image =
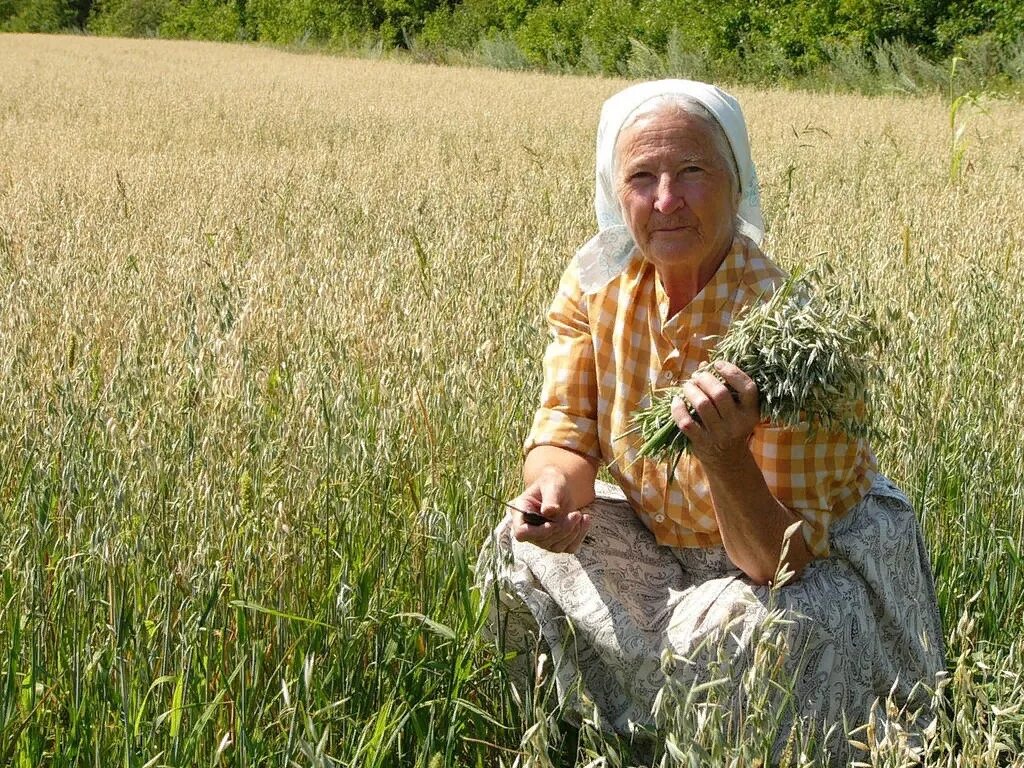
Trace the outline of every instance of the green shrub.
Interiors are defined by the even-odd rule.
[[[638,37],[640,32],[636,26],[636,9],[630,0],[595,0],[592,9],[582,29],[582,58],[587,69],[593,71],[613,74],[625,71],[632,48],[631,40]]]
[[[865,45],[900,39],[911,45],[930,47],[935,43],[935,29],[941,21],[941,12],[949,3],[932,0],[902,0],[898,3],[887,0],[840,0],[837,10],[837,25],[840,36],[849,37]]]
[[[422,29],[427,16],[441,6],[440,0],[375,0],[373,10],[375,25],[385,45],[408,48],[412,40]]]
[[[575,67],[580,59],[583,33],[590,11],[590,3],[586,0],[566,0],[560,4],[547,0],[530,10],[512,37],[531,65],[552,69],[570,69]]]
[[[432,12],[425,18],[420,38],[421,43],[430,47],[444,47],[462,51],[472,50],[476,44],[490,29],[493,21],[486,13],[478,13],[474,5],[464,4],[451,8],[443,6]]]
[[[1004,73],[1012,80],[1024,83],[1024,34],[1021,34],[1012,42],[1006,45],[1003,52],[1002,67]]]
[[[476,57],[483,64],[497,69],[512,70],[528,69],[529,63],[526,57],[515,42],[507,33],[498,31],[480,39],[476,47]]]
[[[683,45],[688,48],[715,47],[710,45],[716,37],[716,23],[710,16],[705,0],[694,0],[690,3],[683,0],[640,0],[637,13],[639,30],[638,39],[654,51],[666,51],[670,34],[675,34],[678,40],[684,40]],[[722,4],[716,17],[721,17],[725,8]]]
[[[168,15],[158,28],[161,37],[181,38],[228,41],[244,37],[238,5],[231,0],[185,0],[170,7]]]
[[[695,48],[687,44],[678,28],[673,28],[669,35],[665,53],[666,76],[681,77],[698,80],[710,80],[719,79],[714,73],[712,61],[708,51]]]
[[[279,43],[293,43],[312,33],[317,27],[317,18],[312,12],[313,3],[302,0],[250,0],[246,8],[246,21],[250,36],[257,40]]]
[[[767,43],[765,47],[786,63],[784,68],[797,73],[803,73],[819,65],[825,59],[822,43],[833,31],[836,25],[834,4],[812,0],[798,0],[794,2],[777,2],[765,3],[754,23],[756,27],[764,36]]]
[[[74,26],[77,21],[77,5],[69,0],[9,0],[5,2],[0,2],[0,31],[50,33],[58,32]]]
[[[88,30],[98,34],[135,37],[158,35],[161,25],[168,16],[174,5],[173,0],[97,0],[91,11],[88,23]]]
[[[501,35],[517,28],[534,5],[533,0],[466,0],[451,6],[443,5],[428,14],[424,21],[421,38],[426,45],[452,48],[462,51],[471,51],[487,40],[493,40],[500,47],[509,41]]]
[[[871,93],[876,92],[877,79],[872,60],[866,53],[863,45],[855,41],[825,40],[822,45],[824,60],[817,74],[819,78],[841,90],[850,90]]]
[[[959,68],[965,74],[969,73],[974,82],[971,87],[982,87],[981,83],[994,79],[1001,72],[1005,49],[994,32],[989,32],[964,39],[957,45],[957,54],[963,61]]]
[[[930,61],[921,50],[902,40],[896,40],[889,42],[881,42],[872,48],[871,52],[876,65],[876,73],[882,84],[892,90],[910,93],[935,90],[945,85],[948,80],[948,72],[945,66]]]
[[[658,79],[668,76],[664,57],[655,50],[641,41],[634,38],[631,42],[631,50],[626,61],[625,74],[629,77],[635,79]]]
[[[289,44],[308,41],[331,42],[349,40],[374,27],[370,8],[360,0],[250,0],[245,6],[245,24],[249,37],[263,41]]]
[[[728,81],[800,83],[812,87],[828,85],[874,93],[894,89],[910,92],[940,88],[952,55],[961,58],[960,74],[965,87],[1012,89],[1024,76],[1024,3],[999,0],[753,0],[0,0],[0,31],[53,32],[76,28],[107,35],[172,37],[219,40],[251,39],[283,44],[308,43],[353,49],[373,45],[367,56],[397,47],[409,49],[417,60],[444,62],[478,61],[499,68],[537,67],[555,70],[643,76],[649,73]]]

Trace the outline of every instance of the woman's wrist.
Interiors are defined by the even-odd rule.
[[[749,446],[748,440],[731,447],[727,450],[718,450],[702,456],[697,456],[707,476],[719,478],[725,481],[748,477],[752,466],[760,472]]]

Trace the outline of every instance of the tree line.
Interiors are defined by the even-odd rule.
[[[749,80],[802,76],[824,65],[873,69],[909,67],[908,56],[934,63],[958,54],[985,78],[1024,79],[1024,2],[1017,0],[665,0],[0,0],[0,30],[31,32],[83,31],[104,35],[259,41],[286,44],[410,49],[420,55],[446,61],[462,56],[499,66],[626,74],[681,73]]]

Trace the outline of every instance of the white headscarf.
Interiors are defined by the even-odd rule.
[[[650,100],[661,97],[683,96],[696,101],[706,108],[721,126],[732,150],[738,174],[740,199],[737,212],[738,230],[759,245],[765,235],[757,175],[751,156],[746,126],[740,106],[732,96],[710,84],[680,79],[667,79],[641,83],[623,90],[606,100],[602,108],[597,137],[595,206],[599,232],[577,252],[581,285],[584,291],[589,293],[602,287],[620,274],[630,262],[635,250],[635,242],[625,223],[615,189],[614,176],[615,148],[620,132],[634,114]]]

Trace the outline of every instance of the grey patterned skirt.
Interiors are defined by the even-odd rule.
[[[506,518],[481,554],[477,581],[492,598],[492,628],[508,649],[526,652],[541,645],[551,657],[559,698],[566,713],[596,708],[602,727],[624,734],[656,726],[655,701],[670,675],[677,689],[723,675],[723,660],[738,697],[742,696],[740,682],[770,617],[783,629],[785,650],[778,664],[789,680],[792,696],[786,698],[794,721],[817,723],[835,763],[846,761],[850,749],[844,729],[867,722],[875,701],[886,699],[908,709],[924,703],[927,689],[944,669],[943,640],[932,575],[916,516],[906,496],[880,476],[864,499],[830,529],[831,556],[808,564],[800,578],[774,591],[751,583],[729,560],[723,548],[685,549],[658,546],[616,487],[599,482],[589,535],[576,554],[554,554],[514,540]],[[786,735],[779,732],[777,746],[783,747]],[[923,726],[926,710],[916,720]]]

